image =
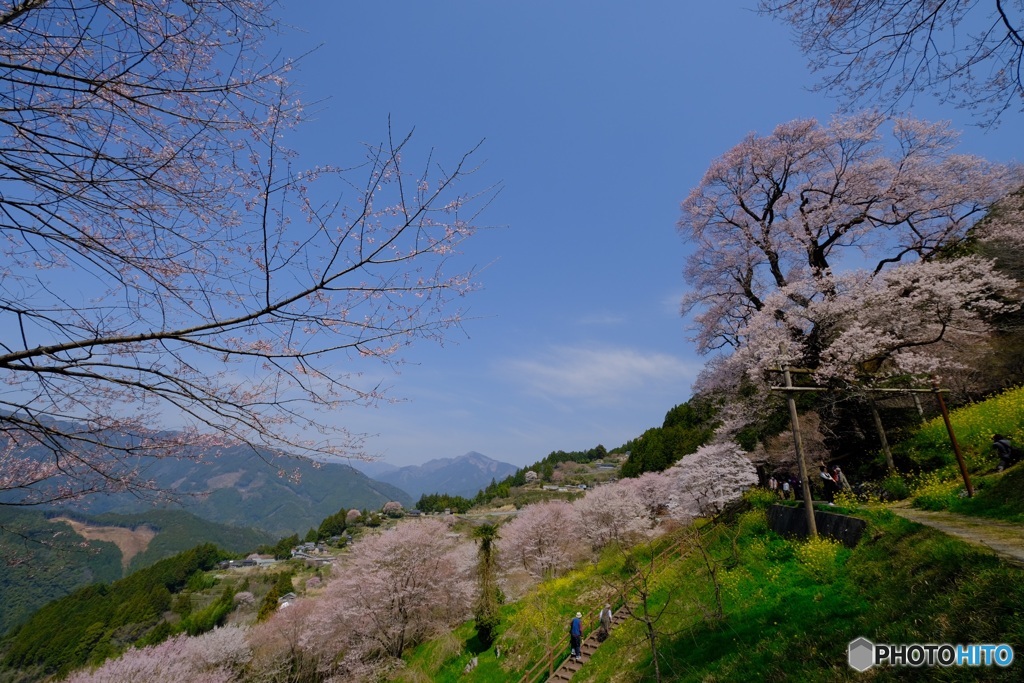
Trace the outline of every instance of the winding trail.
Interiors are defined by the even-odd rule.
[[[890,506],[893,513],[912,521],[935,528],[947,534],[958,538],[974,545],[988,548],[1005,560],[1024,566],[1024,525],[992,519],[968,516],[947,512],[925,511],[903,506]]]

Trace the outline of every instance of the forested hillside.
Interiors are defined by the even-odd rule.
[[[240,445],[217,449],[206,455],[192,453],[193,448],[186,448],[188,457],[168,458],[150,466],[148,473],[154,485],[176,497],[176,501],[167,504],[168,509],[182,508],[199,517],[216,523],[243,528],[251,527],[279,536],[314,527],[326,516],[336,511],[341,501],[357,508],[379,509],[386,502],[394,500],[409,508],[413,501],[407,493],[389,484],[371,479],[348,465],[336,462],[324,463],[267,452],[260,454]],[[153,505],[130,494],[89,496],[80,508],[92,515],[108,512],[131,513],[152,509]],[[80,507],[73,501],[64,505],[64,509],[76,510]]]
[[[47,604],[32,617],[30,629],[24,626],[14,632],[4,644],[2,664],[6,669],[14,668],[41,675],[66,672],[90,663],[97,664],[118,653],[141,635],[140,626],[155,623],[172,605],[172,593],[182,588],[198,572],[209,570],[226,555],[211,544],[206,544],[171,558],[159,561],[152,566],[109,584],[98,584]],[[209,622],[207,628],[221,621],[233,605],[229,594],[225,601],[218,603],[208,612],[195,617]]]
[[[113,543],[100,541],[90,542],[87,547],[81,547],[82,538],[75,535],[67,525],[54,526],[42,512],[11,509],[0,506],[0,525],[4,530],[0,535],[0,553],[6,565],[0,575],[0,632],[5,633],[14,626],[25,621],[39,608],[51,601],[67,595],[76,589],[96,583],[107,583],[122,577],[121,552]]]
[[[76,517],[82,524],[97,528],[146,529],[153,535],[150,541],[126,562],[121,550],[113,542],[82,538],[66,522],[57,521],[61,513],[35,510],[16,510],[0,507],[0,554],[5,558],[7,566],[0,576],[0,632],[4,633],[27,619],[40,607],[88,585],[113,582],[154,563],[208,542],[233,553],[249,552],[275,538],[265,532],[212,523],[180,510],[157,510],[129,515],[108,514]]]

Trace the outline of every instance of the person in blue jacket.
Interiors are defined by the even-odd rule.
[[[581,658],[582,615],[580,612],[577,612],[575,618],[572,619],[569,630],[570,638],[571,656],[578,662]]]

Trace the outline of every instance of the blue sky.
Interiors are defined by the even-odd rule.
[[[453,158],[484,140],[476,188],[499,182],[504,189],[479,221],[495,228],[479,233],[466,248],[462,264],[482,268],[481,289],[466,302],[470,318],[445,346],[415,346],[400,373],[374,369],[402,402],[370,410],[345,409],[334,417],[353,430],[375,434],[367,448],[388,462],[402,466],[474,451],[521,466],[554,451],[618,446],[661,422],[667,409],[690,398],[690,387],[704,360],[695,353],[678,306],[686,287],[681,274],[688,247],[674,230],[681,202],[712,161],[752,131],[766,133],[779,123],[800,117],[831,118],[836,102],[808,89],[815,81],[783,25],[755,13],[753,0],[712,2],[642,1],[489,2],[484,0],[347,2],[319,0],[280,6],[288,31],[282,49],[293,56],[316,48],[292,75],[306,102],[316,102],[311,119],[289,141],[304,163],[350,163],[360,158],[359,144],[384,140],[389,117],[398,132],[415,128],[415,144]],[[1011,115],[993,132],[972,128],[966,114],[928,102],[913,111],[923,118],[950,120],[965,133],[961,150],[1004,162],[1017,158],[1021,115]]]

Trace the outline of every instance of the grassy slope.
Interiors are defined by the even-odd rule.
[[[1010,438],[1013,443],[1019,446],[1024,445],[1024,386],[1007,391],[982,402],[965,406],[951,411],[950,418],[957,440],[970,471],[979,473],[994,470],[999,460],[993,451],[991,438],[994,433],[1000,433]],[[947,430],[940,416],[927,422],[911,437],[896,445],[894,449],[920,465],[923,470],[947,476],[951,479],[960,476]]]
[[[998,461],[991,447],[991,434],[1000,433],[1009,437],[1018,446],[1024,444],[1024,387],[1010,390],[983,402],[963,407],[952,412],[951,421],[967,465],[975,494],[973,498],[966,498],[964,484],[953,454],[946,428],[941,419],[929,421],[912,437],[897,447],[923,466],[925,472],[911,481],[913,503],[915,507],[932,510],[948,510],[958,513],[1024,523],[1024,465],[1019,464],[1002,473],[994,472]]]
[[[877,670],[860,677],[845,663],[848,642],[862,635],[875,642],[988,643],[1024,644],[1024,571],[998,562],[992,555],[882,511],[866,512],[870,528],[857,548],[850,550],[827,544],[812,545],[784,540],[768,530],[762,511],[755,509],[741,515],[736,523],[721,526],[707,549],[716,562],[726,615],[721,621],[706,616],[714,604],[713,587],[699,553],[692,554],[661,574],[652,607],[669,606],[658,625],[663,640],[659,649],[663,680],[683,681],[784,680],[818,681],[871,680],[1020,680],[1023,665],[1019,662],[1007,670],[957,668]],[[493,650],[479,654],[477,670],[465,676],[461,671],[473,653],[463,648],[473,632],[469,624],[452,634],[416,650],[398,681],[516,681],[523,668],[500,669],[515,659],[495,660]],[[575,679],[582,681],[653,681],[651,652],[636,621],[619,628]],[[606,562],[543,585],[528,600],[565,612],[574,596],[616,575],[617,568]],[[526,608],[509,606],[505,626],[518,632],[522,649],[536,650],[523,628]],[[559,621],[554,636],[563,630]]]
[[[993,555],[874,507],[857,512],[870,523],[861,543],[855,549],[788,541],[770,532],[756,507],[717,532],[718,540],[707,549],[716,562],[726,617],[722,621],[707,617],[713,603],[713,584],[699,554],[691,555],[663,573],[651,607],[669,606],[657,627],[664,633],[659,649],[663,680],[683,681],[1006,680],[1024,680],[1024,663],[1019,658],[1011,668],[877,669],[858,675],[846,663],[846,645],[860,635],[879,643],[1008,643],[1024,654],[1024,570],[1000,563]],[[962,482],[942,420],[932,421],[899,447],[921,466],[923,474],[910,479],[915,505],[1024,523],[1024,464],[996,475],[990,435],[997,431],[1024,445],[1024,388],[1017,388],[983,403],[953,411],[952,423],[972,474],[977,496],[968,500],[960,496]],[[471,623],[414,651],[396,681],[516,681],[527,664],[543,652],[545,632],[557,641],[571,606],[581,602],[576,596],[589,596],[588,604],[600,604],[599,589],[621,573],[621,565],[607,560],[542,585],[523,600],[504,608],[504,641],[522,652],[496,661],[493,650],[475,652]],[[651,651],[636,621],[616,630],[574,681],[654,681]],[[476,653],[480,665],[466,675],[463,668]]]
[[[708,617],[714,610],[714,587],[700,553],[696,551],[659,574],[651,608],[669,607],[657,626],[662,633],[659,649],[663,680],[683,681],[784,680],[826,681],[859,680],[1024,680],[1024,661],[1007,670],[977,669],[875,670],[859,676],[846,666],[846,644],[862,635],[876,642],[1007,642],[1024,653],[1024,571],[1000,564],[993,556],[878,509],[859,511],[870,523],[861,545],[853,550],[787,541],[768,531],[762,512],[756,507],[715,529],[706,548],[717,572],[726,618]],[[524,598],[503,607],[502,658],[475,642],[471,623],[413,650],[396,681],[513,681],[550,646],[560,647],[569,615],[578,610],[595,609],[609,598],[611,587],[626,576],[622,556],[611,551],[598,562],[542,584]],[[999,430],[1024,443],[1024,389],[1005,398],[953,413],[955,426],[975,473],[991,471],[996,460],[985,450],[990,431]],[[582,681],[653,681],[651,653],[637,622],[618,628],[576,679]],[[979,495],[969,500],[947,495],[948,506],[958,511],[1024,521],[1024,464],[1004,474],[989,474],[975,479]],[[942,431],[910,444],[920,462],[934,461],[939,468],[919,480],[918,501],[927,500],[936,486],[954,490],[958,475]],[[474,655],[479,665],[468,675],[462,670]]]

